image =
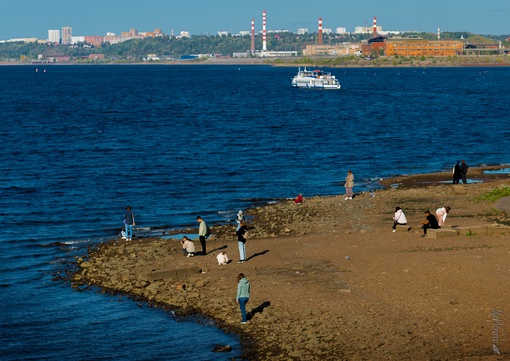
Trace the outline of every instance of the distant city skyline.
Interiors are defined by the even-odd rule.
[[[297,32],[297,28],[308,28],[310,32],[317,32],[317,19],[322,16],[324,28],[345,27],[349,33],[357,26],[372,26],[373,16],[377,17],[378,24],[385,30],[417,31],[436,33],[438,27],[443,31],[465,31],[480,34],[504,35],[510,33],[510,0],[488,0],[476,3],[463,0],[431,0],[424,2],[405,2],[393,0],[379,1],[371,0],[357,1],[317,0],[313,2],[301,0],[246,1],[232,0],[196,0],[184,1],[152,0],[148,2],[129,0],[84,0],[80,2],[65,0],[26,0],[6,2],[0,6],[0,40],[16,38],[32,38],[47,39],[49,30],[58,30],[66,26],[72,27],[75,36],[96,35],[104,36],[108,32],[119,34],[132,28],[145,32],[160,28],[167,34],[187,31],[193,35],[203,34],[216,35],[218,31],[227,31],[233,34],[250,29],[250,21],[254,18],[257,33],[262,27],[262,9],[267,11],[267,30],[286,30]]]

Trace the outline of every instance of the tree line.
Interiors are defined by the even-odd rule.
[[[174,58],[179,58],[183,55],[202,54],[217,54],[231,57],[233,53],[240,53],[249,51],[251,44],[251,36],[228,36],[195,35],[190,38],[177,38],[166,35],[157,38],[133,39],[115,44],[104,43],[99,46],[82,43],[71,45],[47,44],[16,42],[0,43],[0,61],[18,61],[22,59],[29,61],[37,60],[40,55],[43,60],[60,56],[68,56],[75,59],[87,58],[91,54],[104,54],[106,61],[122,61],[137,62],[142,61],[149,54],[155,54],[163,60]],[[287,32],[282,33],[269,33],[267,40],[267,49],[274,51],[302,51],[307,44],[317,44],[317,33],[298,34]],[[494,43],[501,40],[508,45],[507,36],[482,36],[467,32],[443,32],[441,38],[450,39],[461,39],[475,43]],[[370,38],[371,34],[323,34],[323,45],[336,45],[342,43],[358,43]],[[413,33],[401,35],[433,39],[437,38],[437,34],[429,33]],[[262,38],[258,34],[255,39],[256,50],[262,48]]]

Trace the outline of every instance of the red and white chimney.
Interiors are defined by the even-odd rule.
[[[377,24],[376,17],[374,17],[373,22],[373,36],[374,38],[377,37]]]
[[[318,45],[322,45],[323,43],[323,29],[322,18],[319,18],[318,21]]]
[[[263,10],[262,24],[263,40],[263,46],[262,50],[265,51],[267,51],[266,41],[267,39],[266,20],[266,12],[267,11]]]
[[[251,21],[251,52],[254,53],[255,51],[255,23],[253,18]]]

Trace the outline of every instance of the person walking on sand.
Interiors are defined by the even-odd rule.
[[[246,304],[248,303],[250,296],[250,284],[248,280],[242,272],[237,276],[238,284],[236,297],[236,301],[239,305],[241,312],[242,317],[241,324],[247,324]]]
[[[202,248],[202,252],[201,254],[205,256],[207,254],[206,249],[207,226],[205,222],[200,216],[197,216],[197,222],[199,222],[199,232],[198,230],[199,240]]]
[[[125,228],[126,234],[126,241],[130,241],[132,240],[133,228],[135,226],[134,213],[131,209],[132,208],[128,205],[125,212],[124,219]]]
[[[449,206],[445,206],[447,207],[442,207],[437,209],[436,212],[436,216],[438,224],[441,228],[445,222],[448,214],[451,209]]]
[[[245,247],[246,241],[249,235],[248,229],[243,220],[240,227],[236,232],[236,234],[238,238],[238,244],[240,259],[237,263],[244,263],[246,260],[246,252]]]
[[[426,220],[422,222],[421,221],[423,232],[425,233],[421,236],[426,238],[427,230],[428,228],[435,229],[441,228],[440,227],[435,216],[431,214],[429,210],[427,210],[426,212],[425,210]]]
[[[393,232],[396,232],[396,229],[397,225],[407,225],[407,220],[405,215],[403,211],[400,207],[396,207],[393,219],[394,221],[393,228]]]
[[[345,200],[352,200],[353,194],[354,178],[354,176],[351,171],[352,170],[348,170],[346,178],[345,186],[346,190],[346,195]]]
[[[469,167],[465,162],[463,159],[461,162],[461,172],[462,182],[463,184],[467,184],[467,172]]]

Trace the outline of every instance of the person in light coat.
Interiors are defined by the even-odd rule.
[[[393,232],[396,232],[396,229],[397,225],[407,225],[407,220],[405,215],[403,211],[400,207],[396,207],[393,219],[394,221],[393,228]]]
[[[218,266],[219,265],[227,265],[227,264],[229,261],[227,254],[223,251],[217,255]]]
[[[436,216],[438,223],[439,226],[442,227],[446,220],[448,214],[451,209],[449,206],[445,206],[445,207],[438,208],[436,211]]]
[[[243,273],[240,273],[237,278],[238,282],[237,292],[236,297],[236,302],[239,304],[242,316],[241,324],[247,324],[246,304],[248,303],[250,296],[250,283]]]

